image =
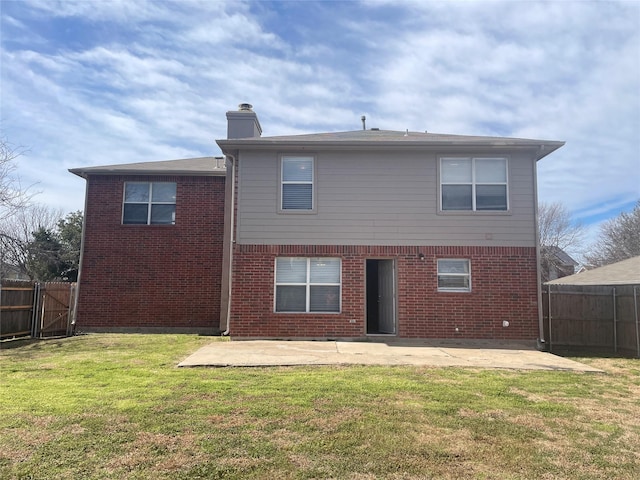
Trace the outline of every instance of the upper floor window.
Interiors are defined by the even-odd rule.
[[[291,257],[277,257],[276,262],[275,285],[275,312],[302,312],[335,313],[340,312],[341,278],[341,260],[337,258],[313,258]]]
[[[282,211],[311,211],[314,207],[314,158],[306,156],[283,156],[281,160],[281,203],[280,207]]]
[[[508,211],[508,203],[507,158],[453,158],[449,157],[440,159],[441,205],[442,211]]]
[[[176,198],[176,182],[126,182],[124,188],[123,220],[123,224],[175,224]]]

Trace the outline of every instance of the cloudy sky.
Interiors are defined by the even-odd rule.
[[[225,113],[244,101],[253,104],[263,127],[263,136],[361,129],[360,116],[367,115],[367,127],[459,134],[510,136],[567,141],[565,146],[539,163],[539,189],[541,201],[564,203],[576,219],[592,225],[630,209],[640,197],[640,1],[431,1],[293,2],[90,0],[0,0],[1,18],[1,135],[12,144],[29,147],[18,163],[22,184],[36,184],[37,201],[67,212],[83,208],[84,181],[67,172],[68,168],[215,155],[221,154],[213,140],[226,137]]]

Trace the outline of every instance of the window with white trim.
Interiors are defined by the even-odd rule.
[[[309,156],[282,156],[281,161],[281,202],[280,209],[283,211],[311,211],[314,207],[314,158]]]
[[[467,158],[447,157],[440,160],[441,211],[508,211],[508,189],[507,158]]]
[[[438,291],[467,292],[471,290],[471,282],[470,261],[467,259],[437,259],[437,267]]]
[[[341,260],[337,258],[319,258],[277,257],[276,262],[275,285],[275,312],[324,313],[340,313],[341,283]]]
[[[176,182],[126,182],[124,187],[123,217],[122,224],[175,224],[176,200]]]

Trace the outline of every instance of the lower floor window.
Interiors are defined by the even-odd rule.
[[[471,290],[471,284],[470,261],[467,259],[437,259],[437,266],[438,291],[452,291],[465,292]]]
[[[276,262],[275,287],[275,312],[328,312],[335,313],[340,312],[341,284],[341,260],[337,258],[319,258],[277,257]]]

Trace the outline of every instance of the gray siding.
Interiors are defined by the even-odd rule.
[[[534,201],[534,163],[532,158],[521,154],[509,156],[509,193],[510,211],[506,213],[438,213],[438,174],[436,153],[408,153],[308,152],[316,157],[316,190],[317,212],[312,214],[298,214],[278,213],[279,155],[275,151],[243,152],[239,157],[238,215],[236,241],[241,244],[328,244],[351,245],[436,245],[459,246],[535,246]],[[450,152],[442,152],[447,156],[456,155]]]

